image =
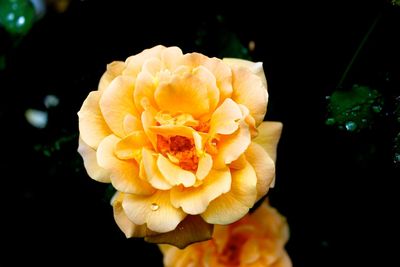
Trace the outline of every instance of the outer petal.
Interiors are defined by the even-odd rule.
[[[277,146],[282,130],[282,123],[278,122],[262,122],[258,127],[257,129],[259,133],[258,135],[253,141],[257,143],[263,147],[274,161],[276,160],[276,152]]]
[[[145,225],[137,225],[130,221],[126,215],[122,207],[122,202],[125,194],[118,192],[117,192],[113,198],[112,201],[114,219],[121,230],[125,235],[127,238],[134,237],[142,237],[146,236],[146,231],[147,229]]]
[[[104,92],[100,100],[100,108],[105,120],[113,133],[120,137],[124,137],[126,133],[124,129],[124,120],[126,115],[130,114],[135,116],[139,116],[134,105],[133,98],[134,81],[132,78],[125,76],[119,76],[113,80]]]
[[[132,77],[136,77],[141,70],[143,65],[145,61],[153,57],[159,58],[161,54],[161,53],[165,48],[164,46],[160,45],[159,45],[152,48],[143,50],[141,53],[137,54],[126,59],[125,64],[126,62],[126,68],[123,72],[124,75],[127,75]]]
[[[262,81],[265,87],[266,89],[267,87],[267,83],[265,75],[263,68],[263,63],[261,62],[254,62],[242,59],[232,58],[224,58],[223,61],[224,62],[231,66],[245,67],[249,69],[253,73],[257,75]]]
[[[206,222],[214,224],[228,224],[238,220],[244,216],[254,204],[256,200],[257,190],[256,186],[257,184],[257,178],[254,170],[249,163],[245,168],[238,170],[232,170],[232,185],[231,190],[227,193],[222,195],[210,203],[206,211],[201,215]]]
[[[275,163],[266,151],[259,145],[253,142],[252,142],[246,151],[245,154],[247,161],[251,164],[255,171],[257,176],[257,202],[261,198],[266,194],[274,179],[275,175]]]
[[[161,58],[166,68],[172,71],[176,69],[178,66],[181,60],[181,58],[183,55],[181,49],[175,46],[171,47],[169,47],[162,51],[161,56]]]
[[[257,126],[263,121],[266,111],[268,99],[268,94],[262,80],[256,75],[251,72],[248,68],[242,67],[232,66],[233,80],[233,91],[232,98],[236,103],[245,105],[250,111],[250,113],[255,120]]]
[[[84,142],[96,150],[101,141],[111,133],[109,128],[104,119],[99,106],[99,101],[101,96],[101,92],[97,91],[92,91],[88,96],[84,102],[78,114],[79,118],[79,128],[80,136]]]
[[[174,187],[171,192],[171,202],[176,208],[181,207],[186,213],[194,215],[202,213],[206,210],[210,202],[221,195],[221,194],[226,193],[231,189],[231,175],[229,169],[225,169],[220,171],[212,170],[201,185],[197,187],[184,188]]]
[[[181,210],[173,207],[170,202],[170,195],[169,191],[157,191],[157,192],[149,196],[127,195],[123,201],[123,208],[130,220],[136,224],[143,225],[141,224],[147,223],[147,227],[151,230],[160,233],[168,232],[174,230],[181,221],[185,218],[186,214]]]
[[[286,251],[283,251],[281,256],[278,261],[274,263],[271,267],[292,267],[292,263],[291,260]]]
[[[88,145],[80,138],[79,139],[79,144],[78,151],[82,157],[84,161],[84,165],[87,172],[89,176],[93,179],[97,181],[106,183],[110,183],[110,172],[105,169],[100,167],[97,162],[96,151]]]
[[[98,89],[100,91],[104,91],[112,81],[115,78],[121,74],[125,68],[126,67],[125,62],[119,61],[115,61],[107,65],[107,69],[105,73],[102,76],[99,82]]]
[[[118,159],[115,155],[115,148],[120,139],[113,135],[110,135],[103,140],[99,146],[97,153],[98,165],[110,171],[111,175],[111,181],[114,187],[119,191],[127,193],[146,195],[151,194],[155,191],[148,183],[144,181],[139,178],[139,171],[137,163],[131,159],[130,161]]]
[[[147,236],[145,239],[145,241],[153,243],[164,243],[171,244],[182,249],[192,243],[206,240],[211,239],[213,230],[213,225],[207,223],[199,216],[191,216],[189,215],[177,226],[175,230],[162,234]],[[165,246],[164,244],[160,246]]]
[[[136,108],[140,111],[143,111],[143,107],[141,106],[141,102],[143,98],[147,98],[150,103],[152,106],[156,106],[156,104],[154,100],[154,93],[157,87],[157,83],[158,83],[154,77],[148,72],[147,71],[143,71],[138,74],[135,84],[135,88],[133,96],[134,96],[134,100]]]

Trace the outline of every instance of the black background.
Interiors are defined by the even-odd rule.
[[[8,56],[7,68],[0,73],[1,163],[1,239],[0,266],[12,266],[25,262],[32,264],[88,263],[92,266],[110,261],[116,264],[162,266],[162,257],[156,246],[136,239],[127,240],[113,221],[112,210],[105,197],[106,186],[90,179],[83,170],[82,163],[76,152],[77,138],[62,145],[60,150],[47,157],[33,147],[53,143],[61,137],[78,133],[77,112],[89,92],[95,89],[107,63],[125,58],[157,44],[180,46],[184,53],[196,51],[211,56],[220,56],[216,43],[218,32],[214,28],[218,16],[224,18],[224,27],[237,35],[244,45],[254,40],[257,48],[250,54],[255,61],[263,61],[269,87],[270,100],[266,119],[283,121],[284,128],[278,152],[276,187],[269,192],[272,205],[287,217],[291,230],[291,236],[287,249],[295,266],[361,266],[367,263],[382,267],[394,257],[398,241],[395,217],[399,209],[396,182],[400,174],[392,159],[393,138],[400,128],[390,116],[391,100],[399,94],[400,43],[397,39],[400,28],[400,7],[394,7],[383,1],[268,1],[262,5],[252,0],[218,6],[204,2],[183,2],[178,5],[154,2],[104,1],[73,1],[67,12],[60,14],[50,10],[42,20],[38,21],[27,36],[14,49],[9,42],[9,36],[0,28],[1,48]],[[358,45],[379,12],[384,14],[350,73],[344,87],[359,82],[376,88],[388,99],[383,116],[368,130],[358,133],[348,133],[325,126],[326,112],[325,96],[331,94]],[[49,93],[60,97],[60,105],[49,111],[49,125],[43,130],[35,129],[26,122],[23,114],[27,108],[45,109],[41,100]],[[212,38],[200,46],[195,43],[199,29],[206,29]]]

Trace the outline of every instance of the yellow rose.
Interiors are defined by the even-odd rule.
[[[146,236],[148,241],[173,243],[181,248],[188,243],[209,238],[212,230],[208,225],[232,223],[243,217],[256,202],[266,194],[275,177],[275,153],[282,126],[277,122],[263,122],[266,111],[268,95],[262,64],[243,60],[210,58],[198,53],[185,54],[177,47],[156,46],[128,58],[125,62],[117,61],[109,64],[99,83],[98,90],[90,93],[78,113],[79,117],[80,142],[78,151],[82,155],[86,169],[90,177],[101,182],[111,183],[118,192],[113,202],[116,221],[126,236]]]
[[[284,217],[279,214],[276,210],[264,202],[255,212],[246,216],[240,220],[227,226],[216,225],[214,232],[213,239],[208,241],[196,243],[189,246],[184,249],[179,249],[173,246],[167,245],[159,245],[164,257],[164,266],[169,267],[193,266],[228,267],[291,267],[292,263],[284,248],[289,236],[288,226]]]

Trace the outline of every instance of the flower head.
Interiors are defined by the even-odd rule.
[[[90,177],[101,182],[111,183],[118,192],[113,201],[114,213],[117,223],[127,236],[145,236],[147,240],[157,242],[169,242],[182,247],[191,242],[209,238],[212,231],[211,224],[229,224],[243,217],[255,203],[266,194],[275,177],[275,153],[282,125],[277,122],[263,122],[266,111],[268,95],[262,64],[243,60],[210,58],[198,53],[183,54],[178,47],[157,46],[130,57],[124,62],[117,61],[110,64],[100,80],[98,90],[90,93],[79,111],[80,142],[78,151],[82,155],[86,169]]]
[[[247,215],[240,220],[227,226],[223,226],[219,225],[215,227],[213,239],[203,242],[196,243],[189,246],[184,249],[179,249],[173,246],[167,245],[159,245],[164,257],[164,264],[166,267],[189,266],[234,267],[256,266],[263,267],[292,267],[291,261],[284,248],[289,236],[288,226],[284,217],[279,214],[279,213],[265,202],[253,213]]]

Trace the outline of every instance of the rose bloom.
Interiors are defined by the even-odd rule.
[[[291,267],[292,263],[284,248],[289,236],[289,231],[286,219],[282,216],[265,201],[254,213],[247,215],[240,220],[227,226],[217,225],[214,230],[213,239],[203,242],[196,243],[189,246],[184,249],[179,249],[173,246],[167,245],[159,245],[164,257],[164,266],[169,267],[199,266],[220,267],[232,267],[236,266],[247,267]]]
[[[109,64],[98,85],[98,90],[90,92],[78,113],[80,137],[78,152],[82,155],[86,169],[90,177],[100,182],[111,183],[118,192],[112,201],[115,220],[127,237],[144,237],[151,242],[166,242],[182,247],[192,242],[211,238],[212,224],[230,224],[243,217],[256,202],[265,195],[274,181],[276,148],[282,125],[277,122],[263,122],[267,106],[268,92],[262,64],[243,60],[210,58],[198,53],[185,54],[177,47],[156,46],[126,59]]]

